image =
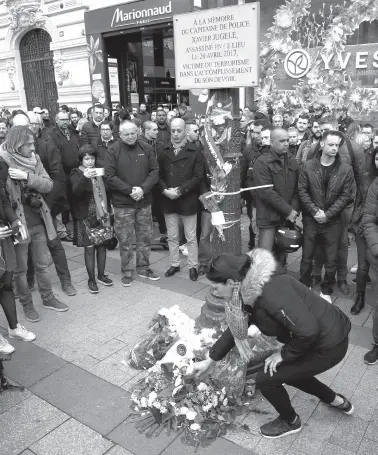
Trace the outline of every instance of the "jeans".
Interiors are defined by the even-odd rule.
[[[55,266],[57,274],[60,280],[62,286],[66,285],[71,283],[71,276],[69,270],[66,256],[64,248],[61,241],[59,237],[58,237],[53,240],[47,240],[47,244]],[[32,258],[31,250],[31,246],[29,246],[29,256],[27,277],[28,283],[34,283],[34,266]],[[57,223],[54,220],[55,227]]]
[[[121,261],[121,272],[124,277],[131,277],[133,270],[131,265],[133,257],[133,241],[135,232],[136,244],[136,268],[137,272],[146,272],[149,268],[150,264],[149,260],[151,247],[152,229],[152,221],[151,206],[141,208],[114,208],[115,221],[114,226],[115,232],[119,242]]]
[[[366,288],[366,283],[369,272],[369,263],[367,259],[367,247],[366,242],[364,237],[356,234],[355,238],[357,249],[358,265],[356,277],[356,292],[364,292]]]
[[[337,256],[337,278],[339,281],[343,281],[347,280],[348,268],[347,269],[348,251],[349,246],[348,231],[353,211],[353,206],[348,206],[341,212],[340,219],[340,235],[338,251]],[[316,253],[313,276],[321,276],[321,272],[325,261],[325,248],[318,248]]]
[[[52,284],[49,276],[48,269],[51,261],[51,257],[49,251],[47,243],[47,238],[44,225],[40,224],[28,229],[31,241],[30,246],[37,279],[38,287],[42,300],[46,302],[53,298]],[[18,243],[15,247],[17,262],[17,268],[14,274],[15,285],[19,300],[22,305],[26,305],[32,303],[32,295],[28,285],[27,278],[28,252],[29,244],[24,244]]]
[[[198,258],[200,264],[206,266],[210,266],[212,259],[211,248],[211,244],[210,239],[213,228],[211,221],[211,213],[207,211],[201,211],[201,231],[199,244],[198,251]]]
[[[7,271],[2,278],[3,285],[0,289],[0,306],[2,307],[6,317],[9,327],[14,330],[17,326],[18,321],[17,316],[16,306],[14,294],[12,286],[13,272],[9,272]]]
[[[179,228],[180,217],[181,217],[187,242],[188,254],[188,268],[196,268],[198,264],[198,248],[196,232],[197,226],[197,214],[186,216],[182,216],[175,214],[165,214],[165,218],[167,229],[170,260],[171,266],[178,267],[180,266],[179,248],[179,241],[180,237]]]
[[[283,363],[277,368],[277,372],[272,376],[260,369],[256,377],[256,386],[284,420],[291,421],[295,420],[296,414],[291,404],[289,396],[283,384],[289,385],[317,397],[322,401],[328,404],[332,403],[336,396],[335,392],[327,386],[314,377],[324,372],[335,366],[345,357],[348,347],[348,337],[343,342],[331,349],[325,351],[311,352],[291,363]]]
[[[374,300],[373,303],[373,313],[372,311],[373,327],[372,332],[374,344],[378,346],[378,264],[375,258],[372,257],[368,250],[367,255],[370,264],[369,275],[372,283]]]
[[[284,266],[287,255],[287,253],[275,249],[275,244],[276,226],[271,228],[259,228],[258,245],[260,248],[264,248],[274,253],[277,261]]]
[[[323,247],[326,256],[324,280],[321,285],[322,294],[332,295],[335,280],[337,265],[337,257],[340,235],[340,223],[337,222],[321,224],[312,219],[306,218],[303,221],[303,241],[302,258],[300,266],[300,275],[302,283],[309,287],[312,285],[312,263],[320,242]]]
[[[57,234],[59,239],[62,239],[66,237],[67,235],[67,229],[65,225],[62,221],[62,214],[58,214],[55,219],[56,223],[56,228]]]

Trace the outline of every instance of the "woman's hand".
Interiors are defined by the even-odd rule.
[[[84,172],[83,173],[86,178],[92,178],[96,177],[97,173],[95,169],[89,168],[85,168]]]
[[[27,180],[28,178],[28,173],[24,171],[15,168],[11,168],[11,166],[8,170],[9,176],[12,178],[10,179],[19,180]]]
[[[200,362],[196,362],[194,365],[194,368],[193,373],[194,371],[196,377],[198,378],[205,374],[213,365],[215,362],[214,360],[209,357],[205,360]]]
[[[269,371],[270,376],[274,376],[272,375],[277,372],[277,368],[283,361],[281,354],[281,352],[278,352],[273,354],[265,360],[264,372],[265,374]]]
[[[0,240],[2,240],[11,236],[12,234],[12,229],[7,226],[3,226],[5,227],[0,227]]]

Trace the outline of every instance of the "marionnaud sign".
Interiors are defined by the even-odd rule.
[[[174,15],[173,22],[174,28],[176,89],[215,88],[248,87],[257,86],[259,82],[259,35],[260,13],[259,3],[254,3],[213,9],[178,15]]]
[[[121,4],[116,6],[94,10],[85,13],[86,34],[90,34],[101,33],[118,29],[119,28],[127,28],[168,21],[172,20],[173,14],[177,14],[187,12],[191,10],[191,4],[190,0],[148,0],[144,1]]]

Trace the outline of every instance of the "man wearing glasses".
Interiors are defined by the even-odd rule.
[[[256,186],[265,185],[273,185],[273,187],[262,189],[256,191],[256,208],[257,226],[259,230],[259,247],[273,251],[275,241],[276,229],[284,224],[286,220],[294,223],[299,213],[299,202],[297,194],[298,171],[299,167],[294,156],[288,153],[289,149],[289,136],[287,131],[280,128],[275,128],[271,133],[271,138],[270,153],[262,154],[256,161],[254,165],[253,174],[254,183]],[[286,255],[281,252],[277,252],[277,260],[283,265]]]
[[[96,163],[97,167],[105,167],[105,159],[106,153],[109,147],[115,143],[115,140],[113,136],[113,131],[114,125],[108,121],[104,121],[100,127],[100,138],[98,142],[97,148],[98,154]]]
[[[133,280],[133,272],[132,265],[134,232],[136,240],[136,272],[140,277],[155,281],[161,279],[150,268],[149,259],[150,255],[152,232],[152,216],[151,212],[152,196],[152,189],[158,182],[159,170],[155,153],[150,145],[138,139],[137,126],[132,122],[127,120],[121,123],[119,132],[120,139],[110,146],[105,157],[105,176],[110,193],[115,217],[115,230],[120,246],[122,281],[123,287],[130,287]]]

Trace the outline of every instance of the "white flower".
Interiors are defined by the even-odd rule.
[[[175,387],[177,387],[182,384],[182,380],[181,376],[178,376],[175,381]]]
[[[151,407],[156,399],[157,399],[157,393],[153,391],[149,394],[148,401],[148,406]]]
[[[208,411],[212,408],[212,404],[210,403],[206,405],[203,405],[202,407],[203,411],[207,412]]]
[[[187,407],[181,407],[180,411],[180,415],[184,415],[186,416],[189,410]]]
[[[197,388],[199,392],[200,391],[201,392],[207,390],[208,386],[205,383],[201,382],[198,386]]]
[[[198,423],[193,423],[195,424],[191,424],[190,429],[193,431],[198,431],[202,428],[201,427]]]
[[[141,407],[146,408],[148,407],[148,401],[146,397],[142,397],[140,401],[140,403]]]
[[[162,406],[160,408],[160,412],[163,414],[167,413],[168,411],[166,407]]]
[[[218,404],[218,396],[216,395],[214,395],[212,399],[212,403],[215,408]]]
[[[228,404],[228,398],[225,398],[223,401],[223,406],[227,406]]]
[[[195,420],[195,419],[197,416],[197,412],[193,411],[188,411],[186,415],[187,420],[191,420],[189,421]]]
[[[284,29],[287,29],[291,27],[293,23],[293,16],[291,12],[286,10],[280,10],[276,15],[276,22],[278,26]]]

